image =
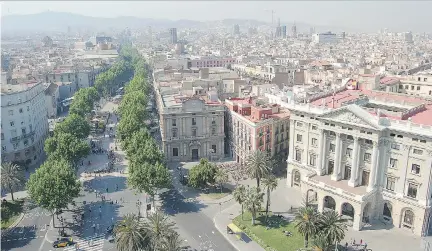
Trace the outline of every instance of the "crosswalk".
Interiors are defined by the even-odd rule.
[[[77,246],[71,246],[67,247],[62,251],[78,251],[76,250],[83,251],[102,251],[103,249],[105,239],[104,235],[96,235],[98,236],[94,236],[83,239],[74,239],[75,245]]]

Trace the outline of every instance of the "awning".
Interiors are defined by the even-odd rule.
[[[230,228],[234,233],[239,234],[237,233],[242,233],[241,229],[237,227],[234,223],[230,223],[228,226],[228,228]]]

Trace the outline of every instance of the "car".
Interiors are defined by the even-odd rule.
[[[70,237],[68,238],[62,238],[58,240],[55,241],[52,246],[55,248],[64,247],[72,245],[74,243],[72,238]]]

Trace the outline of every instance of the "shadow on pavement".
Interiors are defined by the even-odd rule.
[[[23,227],[16,227],[10,230],[10,232],[1,238],[1,250],[4,251],[12,250],[17,248],[21,248],[29,244],[32,239],[36,238],[36,231],[39,231],[34,227],[36,226],[25,226]]]
[[[159,197],[162,201],[161,206],[162,210],[164,210],[166,214],[170,215],[174,215],[184,213],[184,214],[188,213],[197,212],[208,206],[201,203],[197,200],[193,199],[187,199],[180,194],[176,189],[172,189],[167,191],[160,194]]]
[[[93,179],[84,182],[84,187],[91,187],[92,190],[97,190],[98,192],[105,193],[113,193],[121,191],[127,189],[126,181],[126,177],[118,176],[103,176],[99,177],[96,177]]]

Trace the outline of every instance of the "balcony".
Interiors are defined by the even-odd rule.
[[[11,138],[10,141],[11,143],[15,143],[21,140],[27,139],[35,135],[35,131],[33,131],[26,134],[23,134],[23,135]]]

